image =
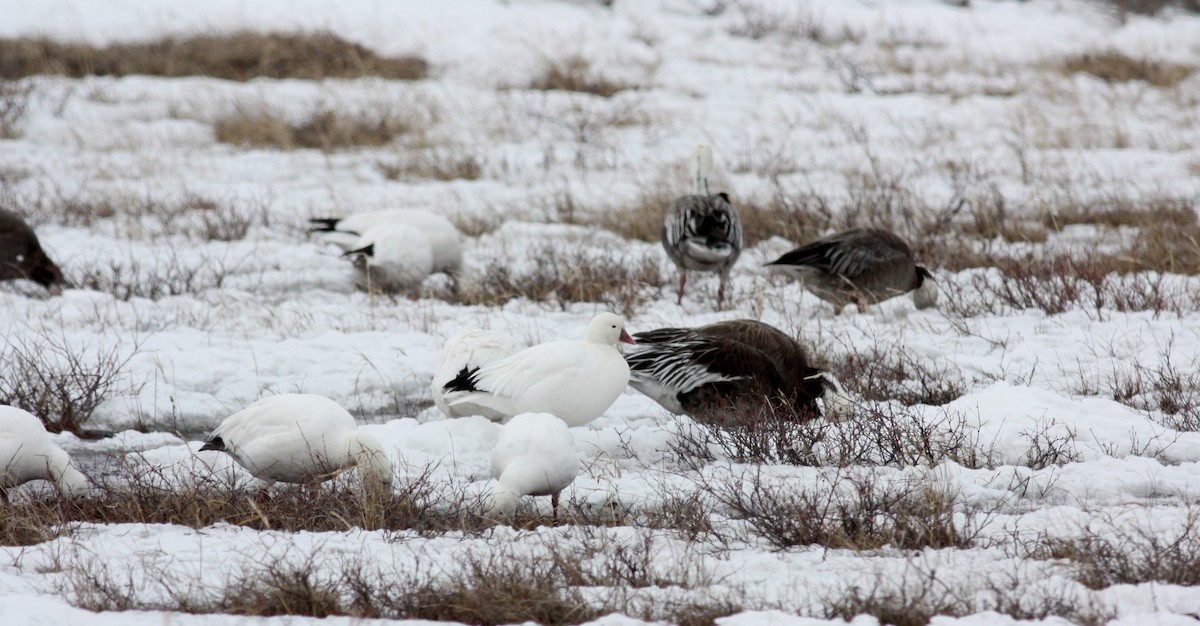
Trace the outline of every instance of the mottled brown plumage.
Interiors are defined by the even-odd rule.
[[[727,423],[759,409],[774,411],[782,408],[798,419],[810,419],[821,414],[815,398],[825,396],[827,384],[840,391],[831,376],[811,366],[805,350],[797,341],[772,326],[753,320],[733,320],[690,329],[666,328],[634,334],[637,344],[628,348],[626,358],[631,370],[630,385],[674,413],[689,415],[701,421]]]
[[[779,268],[804,282],[805,287],[819,298],[831,303],[840,311],[845,304],[855,303],[861,313],[867,306],[911,291],[917,308],[928,308],[936,303],[937,289],[930,273],[916,263],[912,250],[901,238],[885,230],[858,228],[838,233],[812,242],[794,250],[767,265]]]
[[[58,292],[66,283],[60,269],[44,252],[34,231],[20,216],[8,210],[0,209],[0,280],[28,279],[34,281],[53,292]]]

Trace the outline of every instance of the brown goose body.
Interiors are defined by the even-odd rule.
[[[60,269],[44,252],[36,235],[30,226],[19,215],[4,209],[0,209],[0,280],[28,279],[34,281],[53,292],[61,291],[61,287],[66,284]]]
[[[916,262],[911,248],[901,238],[890,232],[879,229],[856,228],[822,238],[787,253],[767,265],[779,268],[804,282],[805,287],[817,297],[834,305],[837,310],[850,303],[855,303],[861,312],[867,306],[911,291],[917,308],[926,308],[936,303],[937,289],[930,273]]]
[[[702,422],[730,423],[748,411],[752,414],[759,409],[786,409],[799,419],[809,419],[822,415],[815,399],[824,396],[832,377],[811,365],[805,349],[788,335],[766,324],[752,320],[733,320],[695,328],[665,328],[634,334],[637,344],[628,348],[626,358],[631,370],[630,385],[674,413],[688,415]]]

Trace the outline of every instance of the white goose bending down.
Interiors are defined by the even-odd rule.
[[[699,146],[691,159],[694,193],[676,199],[666,214],[661,234],[662,244],[668,256],[678,267],[680,274],[677,303],[681,305],[688,270],[719,273],[718,308],[722,305],[729,274],[743,247],[742,227],[740,217],[726,193],[710,194],[708,179],[712,170],[712,152],[710,146]]]
[[[90,485],[86,477],[72,465],[68,454],[52,442],[40,419],[22,409],[0,404],[0,498],[7,503],[8,499],[6,490],[34,480],[45,479],[54,483],[63,497],[74,497],[86,495],[90,490]]]
[[[528,413],[515,416],[503,427],[492,456],[491,465],[493,475],[498,481],[493,490],[490,514],[495,515],[510,515],[515,509],[522,496],[551,496],[553,516],[556,520],[560,492],[574,480],[579,471],[579,460],[573,436],[568,426],[554,415],[542,413]]]
[[[322,396],[306,394],[284,394],[261,399],[225,419],[213,432],[200,451],[224,451],[260,481],[260,497],[266,497],[266,489],[275,482],[305,483],[330,479],[342,470],[357,466],[364,489],[371,493],[389,495],[393,477],[391,465],[379,442],[372,436],[359,430],[353,417],[337,403]]]
[[[465,369],[443,386],[447,407],[458,414],[481,415],[500,422],[520,413],[551,413],[571,426],[581,426],[599,417],[620,395],[628,382],[629,369],[617,346],[618,342],[633,343],[620,317],[611,313],[600,313],[589,323],[584,339],[543,343],[473,369]]]
[[[829,418],[840,419],[848,413],[849,401],[840,385],[832,375],[810,366],[808,357],[803,347],[791,337],[764,323],[745,319],[722,322],[696,328],[665,328],[634,334],[637,342],[626,357],[631,369],[630,385],[673,413],[689,415],[700,421],[722,424],[735,424],[739,416],[759,414],[761,409],[803,420],[822,415],[815,399],[823,396]]]
[[[362,213],[340,218],[314,218],[309,220],[313,227],[309,230],[319,234],[324,241],[335,244],[346,253],[363,247],[359,240],[370,228],[386,224],[405,225],[416,229],[428,244],[433,254],[431,272],[455,273],[460,269],[462,261],[461,233],[448,219],[429,211],[414,209],[394,209]]]
[[[356,286],[365,291],[380,291],[386,293],[393,293],[417,287],[433,270],[433,251],[426,237],[414,227],[401,224],[383,224],[369,227],[358,240],[359,248],[347,251],[343,255],[352,258],[356,272]]]
[[[880,229],[856,228],[821,238],[785,254],[767,265],[778,268],[803,281],[805,288],[819,298],[831,303],[838,312],[848,303],[855,303],[861,314],[867,306],[911,291],[915,306],[920,310],[936,305],[938,288],[929,271],[916,263],[913,252],[906,242],[893,233]]]
[[[461,409],[451,408],[447,403],[445,385],[459,376],[469,376],[471,372],[486,364],[509,356],[517,352],[517,346],[511,337],[493,331],[473,328],[462,331],[450,338],[443,347],[439,367],[432,380],[431,386],[434,402],[440,411],[450,418],[465,417],[475,414]]]

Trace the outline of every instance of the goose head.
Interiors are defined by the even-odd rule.
[[[620,343],[637,344],[626,331],[624,319],[612,313],[606,312],[598,315],[589,323],[585,336],[585,340],[590,342],[614,345]]]
[[[917,265],[916,269],[918,280],[918,286],[912,291],[912,298],[917,309],[925,309],[935,306],[939,293],[938,287],[930,272],[925,268]]]

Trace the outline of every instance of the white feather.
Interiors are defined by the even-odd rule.
[[[599,417],[623,391],[629,379],[629,368],[616,345],[624,333],[624,321],[613,313],[602,313],[593,319],[583,340],[550,342],[531,347],[505,358],[482,366],[474,376],[477,391],[447,393],[446,402],[452,412],[470,411],[496,419],[506,419],[520,413],[551,413],[571,426],[581,426]]]
[[[463,407],[454,410],[448,406],[444,386],[458,375],[464,368],[471,370],[509,356],[517,352],[517,346],[511,337],[488,330],[478,329],[467,329],[451,337],[442,349],[440,365],[431,382],[432,396],[437,407],[448,417],[462,417],[478,414]]]
[[[225,419],[213,432],[209,440],[220,437],[225,451],[267,487],[275,481],[297,483],[331,478],[341,470],[358,466],[365,486],[369,488],[389,488],[393,478],[391,466],[378,441],[372,436],[359,430],[353,417],[337,403],[322,396],[306,394],[284,394],[261,399]]]
[[[492,497],[491,514],[496,515],[508,515],[515,509],[520,497],[550,495],[555,497],[577,477],[579,470],[579,460],[573,436],[565,423],[553,415],[542,413],[525,413],[513,417],[502,429],[491,459],[492,474],[497,480]]]
[[[432,272],[455,272],[460,269],[462,261],[461,233],[449,220],[432,212],[414,209],[393,209],[356,214],[338,220],[333,231],[320,233],[321,240],[339,246],[344,252],[361,248],[360,239],[371,228],[387,224],[407,225],[418,230],[433,252]]]
[[[360,288],[393,291],[414,287],[432,273],[434,265],[434,253],[427,238],[416,228],[404,224],[389,223],[369,227],[359,239],[356,250],[372,246],[372,254],[365,254],[361,260],[356,259],[356,267],[359,271],[356,280]]]
[[[24,410],[0,404],[0,488],[11,488],[37,479],[45,479],[54,483],[64,497],[84,496],[91,490],[87,478],[72,465],[68,454],[52,442],[40,419]]]

